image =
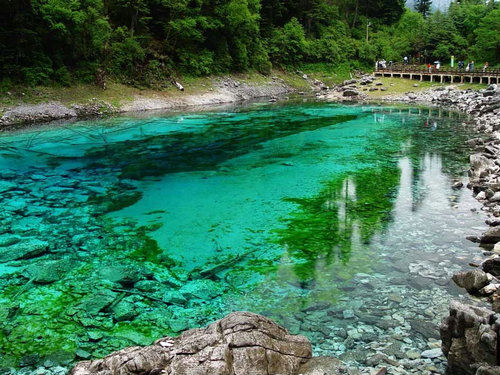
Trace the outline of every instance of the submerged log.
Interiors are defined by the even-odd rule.
[[[192,279],[202,278],[217,279],[217,274],[222,271],[229,268],[235,264],[238,263],[252,253],[253,253],[257,250],[252,250],[242,254],[238,254],[233,257],[222,262],[205,268],[194,274],[193,273]]]

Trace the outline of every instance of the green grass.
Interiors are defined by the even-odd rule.
[[[398,78],[378,77],[376,82],[382,82],[383,86],[370,86],[372,87],[376,87],[380,89],[380,87],[386,87],[388,91],[362,91],[370,97],[375,98],[381,98],[390,95],[396,95],[408,92],[417,92],[444,86],[449,86],[450,84],[434,82],[422,81]],[[488,86],[484,84],[473,84],[467,83],[461,84],[455,83],[454,86],[462,90],[469,89],[483,89]],[[364,86],[358,85],[359,88],[369,88],[368,86]],[[416,83],[417,87],[414,86]]]
[[[244,82],[256,84],[265,84],[271,80],[271,76],[264,76],[254,72],[234,74],[228,76],[193,77],[185,76],[178,80],[184,87],[184,92],[179,91],[174,85],[168,83],[164,89],[157,90],[130,86],[108,80],[106,91],[93,84],[76,84],[69,87],[53,86],[41,86],[33,87],[18,85],[0,91],[0,114],[7,108],[22,104],[36,104],[57,101],[66,105],[83,104],[95,98],[106,102],[118,107],[138,97],[167,98],[172,98],[209,92],[213,88],[216,81],[228,77]],[[289,82],[294,80],[287,80],[288,75],[282,72],[273,72],[273,76],[277,75]]]

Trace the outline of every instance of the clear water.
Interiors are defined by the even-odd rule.
[[[484,220],[468,190],[452,190],[453,181],[465,179],[467,164],[466,132],[460,127],[459,115],[431,109],[350,106],[319,103],[299,103],[283,105],[255,105],[222,111],[81,122],[0,135],[0,225],[0,365],[9,367],[50,361],[61,363],[97,357],[127,346],[148,344],[159,337],[179,334],[182,330],[202,326],[234,310],[248,310],[269,316],[293,331],[310,337],[316,354],[334,355],[354,364],[362,363],[369,354],[381,349],[403,359],[407,350],[423,350],[437,345],[437,325],[451,298],[468,298],[449,282],[453,272],[464,267],[477,250],[464,236],[481,232]]]

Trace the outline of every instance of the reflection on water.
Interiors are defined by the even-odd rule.
[[[233,112],[214,112],[142,119],[117,119],[58,126],[51,129],[4,134],[0,139],[1,213],[0,247],[1,301],[0,364],[18,366],[28,359],[36,364],[48,358],[59,363],[100,356],[126,346],[149,343],[156,338],[202,325],[238,308],[266,314],[296,333],[303,333],[311,339],[317,354],[341,355],[345,361],[362,364],[367,355],[391,344],[396,357],[411,349],[424,350],[435,343],[438,320],[457,291],[448,280],[474,249],[463,237],[481,230],[481,217],[470,210],[478,205],[466,190],[452,191],[453,180],[463,178],[467,167],[465,133],[459,129],[455,115],[432,109],[343,106],[326,104],[245,107]]]

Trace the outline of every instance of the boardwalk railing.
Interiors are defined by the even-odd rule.
[[[413,65],[394,65],[383,68],[377,68],[374,73],[376,76],[393,77],[397,77],[423,80],[446,82],[453,82],[488,83],[499,83],[500,73],[500,69],[494,68],[488,68],[483,70],[483,67],[475,67],[473,71],[467,71],[464,69],[453,68],[435,69],[434,65],[430,69],[425,67]]]

